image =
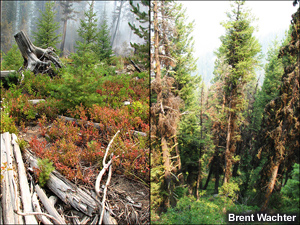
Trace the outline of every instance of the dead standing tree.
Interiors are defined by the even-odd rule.
[[[48,75],[52,77],[56,74],[51,66],[52,62],[56,68],[61,68],[64,66],[63,65],[56,54],[55,53],[53,48],[51,47],[46,48],[48,49],[44,49],[34,46],[25,32],[21,31],[14,35],[14,36],[22,55],[24,59],[24,62],[23,67],[32,71],[36,74],[41,73],[48,73]]]

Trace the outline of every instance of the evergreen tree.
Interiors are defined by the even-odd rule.
[[[186,11],[181,3],[174,2],[174,6],[170,10],[170,14],[174,19],[175,25],[174,23],[175,31],[173,37],[169,40],[173,44],[171,50],[170,48],[172,58],[174,58],[174,62],[172,63],[174,72],[170,75],[175,78],[175,83],[176,89],[180,98],[184,100],[186,106],[188,106],[191,101],[193,101],[194,93],[195,88],[196,90],[196,85],[200,83],[200,77],[196,76],[192,76],[192,73],[196,71],[196,60],[193,55],[194,47],[194,42],[193,37],[191,34],[194,29],[194,21],[190,23],[186,23],[187,20]]]
[[[132,48],[136,49],[133,52],[141,57],[145,62],[146,67],[149,68],[150,66],[150,54],[149,56],[150,42],[149,22],[150,16],[150,1],[146,0],[141,0],[141,4],[147,9],[145,11],[141,11],[141,8],[139,3],[138,2],[135,6],[134,1],[131,0],[130,3],[132,9],[131,11],[137,16],[136,19],[140,24],[139,26],[136,25],[129,22],[130,23],[128,23],[130,27],[134,32],[134,34],[138,35],[140,38],[144,39],[144,43],[142,44],[130,43]]]
[[[178,147],[182,161],[182,171],[185,175],[188,172],[187,181],[190,193],[194,192],[197,196],[195,181],[200,173],[199,166],[200,159],[203,152],[203,144],[200,139],[202,127],[199,127],[199,123],[202,106],[200,107],[199,102],[201,98],[203,101],[203,92],[201,92],[200,97],[196,97],[196,90],[200,91],[200,76],[192,76],[192,74],[196,69],[196,60],[193,56],[194,44],[193,38],[191,34],[193,32],[194,22],[190,23],[186,23],[187,19],[186,12],[181,3],[174,2],[165,12],[165,16],[173,18],[175,31],[170,34],[170,42],[167,47],[166,52],[170,51],[170,57],[163,58],[163,64],[170,65],[167,69],[172,77],[175,79],[174,86],[175,94],[179,96],[184,101],[184,105],[181,107],[181,111],[187,112],[182,117],[179,124],[179,129],[177,133],[178,139]],[[202,90],[204,88],[202,84]]]
[[[223,98],[220,105],[224,104],[223,111],[225,116],[224,118],[222,127],[226,127],[226,142],[224,147],[225,151],[225,172],[224,185],[226,186],[232,175],[232,165],[239,160],[235,157],[236,145],[240,140],[240,128],[245,119],[242,114],[247,104],[244,91],[245,85],[250,81],[254,79],[254,73],[255,69],[258,65],[259,61],[258,53],[260,52],[260,46],[257,40],[253,35],[254,28],[251,24],[252,19],[250,18],[249,13],[243,8],[246,1],[235,1],[232,5],[232,11],[227,13],[228,21],[222,23],[222,24],[226,30],[226,34],[220,38],[222,43],[216,54],[219,59],[224,57],[224,62],[228,69],[227,75],[219,78],[223,79]]]
[[[270,198],[274,190],[279,189],[278,184],[281,182],[277,182],[279,173],[282,176],[284,172],[288,173],[295,162],[299,162],[299,143],[300,135],[299,131],[300,111],[300,90],[299,92],[300,74],[299,70],[300,64],[300,52],[299,48],[300,38],[300,8],[298,8],[297,12],[292,15],[292,26],[290,43],[280,49],[278,56],[281,58],[287,56],[294,57],[295,59],[293,63],[289,65],[284,65],[284,73],[281,80],[281,85],[279,91],[279,95],[267,104],[264,110],[265,114],[262,121],[261,139],[258,141],[260,145],[258,152],[258,158],[262,156],[267,159],[261,170],[258,184],[259,188],[263,191],[264,197],[263,199],[262,210],[266,210],[268,206]]]
[[[264,68],[265,72],[265,76],[263,84],[261,90],[257,93],[254,110],[254,128],[257,133],[259,131],[264,108],[267,104],[279,94],[279,87],[281,83],[281,79],[283,72],[283,67],[282,60],[278,58],[278,54],[280,46],[278,41],[276,39],[268,49],[267,56],[267,63]]]
[[[80,20],[80,26],[77,32],[78,32],[79,36],[82,40],[76,42],[78,46],[77,48],[78,50],[79,55],[80,54],[85,51],[89,50],[93,50],[94,52],[95,47],[95,43],[97,39],[97,23],[96,13],[92,12],[94,11],[94,2],[93,2],[89,4],[89,9],[83,14],[85,15],[84,19]]]
[[[107,59],[109,60],[113,52],[112,53],[112,48],[110,44],[110,39],[108,27],[107,22],[106,14],[104,13],[103,19],[97,37],[96,49],[97,55],[100,60],[101,61],[105,59]]]
[[[58,22],[54,22],[56,11],[53,10],[54,6],[54,2],[47,2],[45,6],[45,10],[43,13],[40,9],[39,12],[41,13],[41,17],[38,19],[37,28],[38,28],[37,32],[33,32],[35,39],[34,45],[45,48],[50,47],[50,46],[56,49],[55,45],[59,42],[58,38],[62,35],[61,34],[57,35],[56,32],[60,27]]]

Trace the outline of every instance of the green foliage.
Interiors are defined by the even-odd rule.
[[[267,54],[267,63],[264,68],[265,72],[265,76],[263,84],[261,90],[257,94],[256,100],[254,104],[254,112],[253,110],[254,118],[253,116],[254,122],[254,129],[259,130],[265,106],[273,99],[279,95],[279,89],[281,82],[281,78],[284,72],[282,59],[278,58],[279,49],[281,47],[279,42],[275,39],[273,43],[269,47]]]
[[[146,11],[142,11],[139,3],[135,3],[131,0],[130,2],[131,8],[132,6],[131,12],[132,12],[137,16],[136,18],[139,22],[141,25],[137,27],[135,24],[128,23],[130,27],[134,32],[134,34],[138,35],[139,37],[144,39],[145,42],[142,44],[130,43],[131,45],[135,50],[134,54],[140,56],[138,57],[144,61],[147,68],[151,67],[150,66],[150,57],[149,53],[150,45],[149,39],[150,35],[149,30],[150,8],[150,1],[144,0],[141,1],[141,3],[145,8],[146,6]]]
[[[100,27],[99,32],[97,35],[96,50],[97,55],[100,61],[106,60],[110,61],[112,53],[113,53],[112,50],[110,43],[110,37],[107,22],[106,16],[104,13],[104,17],[103,19]]]
[[[53,164],[49,159],[38,159],[38,164],[39,172],[38,177],[40,186],[42,187],[46,184],[49,179],[49,177],[51,173],[54,169]]]
[[[7,89],[12,86],[18,84],[21,78],[20,74],[17,73],[17,72],[13,72],[8,75],[10,76],[7,76],[3,79],[0,80],[0,83],[3,88]]]
[[[198,84],[201,82],[201,78],[198,75],[194,76],[191,74],[197,70],[196,63],[197,59],[195,59],[193,55],[194,47],[194,42],[193,38],[192,33],[194,29],[194,22],[190,23],[186,23],[187,19],[186,11],[181,3],[177,3],[175,2],[174,6],[171,10],[170,14],[174,18],[175,24],[175,35],[171,39],[172,44],[175,45],[171,49],[171,54],[175,62],[173,68],[174,72],[170,75],[175,78],[175,89],[180,98],[184,100],[186,109],[194,98],[194,90],[197,89]]]
[[[35,96],[37,98],[44,98],[49,97],[52,89],[52,85],[55,85],[54,79],[53,81],[47,74],[40,74],[36,75],[32,72],[28,70],[27,70],[23,72],[24,76],[24,79],[21,84],[21,88],[22,88],[24,93]]]
[[[93,12],[94,8],[94,4],[93,2],[89,4],[89,8],[84,14],[85,18],[80,20],[80,26],[77,32],[78,32],[79,36],[82,40],[83,41],[78,41],[76,42],[78,46],[77,49],[78,49],[78,53],[79,55],[84,54],[85,51],[89,50],[93,50],[95,47],[95,42],[97,38],[97,26],[96,21],[97,23],[96,13]]]
[[[22,139],[18,139],[17,142],[19,146],[21,151],[22,151],[27,147],[28,143],[27,141],[26,143],[26,141]]]
[[[5,91],[3,92],[5,93],[1,93],[3,98],[5,99],[5,103],[8,109],[9,116],[10,116],[14,119],[15,123],[19,125],[21,122],[28,121],[35,119],[37,113],[35,107],[27,100],[29,100],[29,96],[25,94],[22,94],[22,90],[19,86],[13,85],[12,85],[9,90]]]
[[[2,52],[3,56],[3,60],[1,62],[1,70],[15,70],[17,71],[23,65],[23,61],[24,61],[20,51],[19,50],[18,46],[15,44],[13,44],[9,51],[6,54]]]
[[[300,177],[300,168],[299,164],[295,163],[293,167],[292,176],[292,178],[288,180],[286,184],[282,189],[281,191],[284,205],[285,205],[285,208],[290,211],[299,212],[300,206],[299,202],[300,202]]]
[[[56,48],[56,44],[60,42],[59,40],[60,34],[57,35],[56,32],[60,27],[59,22],[55,22],[56,11],[54,11],[54,2],[47,2],[45,5],[45,10],[44,12],[40,10],[38,11],[41,13],[41,17],[38,19],[38,23],[36,24],[38,29],[37,32],[34,32],[35,41],[34,44],[39,47],[46,48],[52,46],[55,50]]]
[[[2,103],[1,106],[2,107],[0,115],[1,119],[0,120],[0,133],[4,133],[6,132],[18,134],[18,130],[15,125],[15,123],[13,117],[9,115],[10,110],[8,106],[8,104]]]
[[[237,200],[238,196],[237,194],[239,191],[240,190],[239,187],[238,183],[237,183],[233,181],[232,181],[229,183],[223,184],[223,186],[219,188],[219,194],[222,195],[223,195],[230,198],[234,201],[235,200]]]

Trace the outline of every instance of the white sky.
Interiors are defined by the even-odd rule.
[[[218,38],[224,34],[225,30],[219,23],[227,19],[225,12],[230,10],[230,1],[180,1],[187,9],[187,14],[190,21],[194,19],[195,21],[194,35],[196,57],[203,53],[215,51],[221,43]],[[246,6],[251,9],[252,13],[258,20],[258,21],[252,25],[258,25],[258,31],[255,35],[258,39],[270,33],[278,32],[281,33],[288,29],[291,20],[291,16],[297,9],[298,5],[293,8],[292,0],[284,1],[246,1],[245,7]]]

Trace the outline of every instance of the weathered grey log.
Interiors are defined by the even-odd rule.
[[[11,142],[13,146],[14,154],[15,158],[18,168],[18,175],[20,187],[20,191],[23,205],[23,211],[24,213],[31,212],[33,211],[29,186],[25,168],[19,146],[17,142],[18,138],[15,134],[12,134],[12,140]],[[25,223],[28,224],[37,224],[37,221],[35,217],[31,215],[27,216],[25,216]]]
[[[54,52],[54,49],[50,47],[46,49],[44,49],[34,46],[24,31],[21,31],[14,35],[15,39],[21,52],[24,59],[24,63],[23,66],[36,74],[39,73],[47,73],[51,76],[55,75],[54,72],[51,67],[51,61],[55,66],[57,68],[62,68],[63,64],[61,63],[59,59]]]
[[[15,177],[17,177],[16,171],[14,171],[14,161],[14,157],[12,149],[11,140],[12,135],[8,133],[10,132],[7,132],[3,134],[3,138],[5,143],[6,156],[7,162],[7,166],[12,169],[7,171],[8,176],[9,192],[10,190],[12,205],[14,210],[19,210],[20,208],[20,201],[18,197],[19,196],[19,192],[17,183]],[[22,218],[20,215],[14,214],[14,219],[16,224],[17,224],[21,223],[22,219]]]
[[[131,133],[132,131],[134,135],[138,136],[142,136],[146,137],[148,135],[144,132],[136,131],[135,130],[131,130]]]
[[[8,167],[7,166],[4,170],[4,172],[2,174],[3,176],[1,180],[1,188],[2,198],[1,198],[3,213],[3,224],[15,224],[13,208],[12,202],[12,198],[9,186],[9,180],[7,171]],[[1,166],[3,166],[7,165],[7,159],[5,143],[2,133],[1,135]]]
[[[70,205],[76,209],[91,217],[92,214],[99,213],[99,208],[101,212],[101,207],[99,202],[98,202],[87,193],[68,180],[55,170],[50,174],[48,182],[46,184],[49,189],[59,198],[65,203]],[[34,167],[38,168],[37,160],[28,150],[24,150],[24,155],[32,168]],[[103,224],[115,224],[115,220],[112,218],[107,210],[105,210],[105,214]]]
[[[0,77],[3,78],[9,76],[11,76],[9,75],[13,73],[17,71],[13,70],[4,70],[6,71],[1,71]]]
[[[34,192],[32,196],[32,203],[34,211],[37,212],[41,213],[42,212],[38,201],[36,192]],[[49,225],[54,224],[49,220],[43,215],[37,215],[36,217],[44,224],[45,224]]]
[[[28,100],[28,102],[32,103],[34,105],[39,104],[37,103],[43,102],[46,100],[44,99],[31,99],[33,100]]]
[[[56,218],[59,222],[59,224],[66,224],[66,222],[64,220],[57,211],[49,200],[45,193],[44,192],[39,186],[38,183],[35,187],[36,192],[40,199],[43,204],[43,205],[50,215],[51,215]],[[56,222],[55,224],[57,224]]]
[[[74,118],[64,116],[58,115],[58,119],[59,118],[65,121],[69,121],[74,122],[78,125],[79,125],[80,120],[78,120]],[[100,123],[98,123],[88,122],[94,126],[92,127],[94,127],[99,130],[101,130],[100,125]]]

